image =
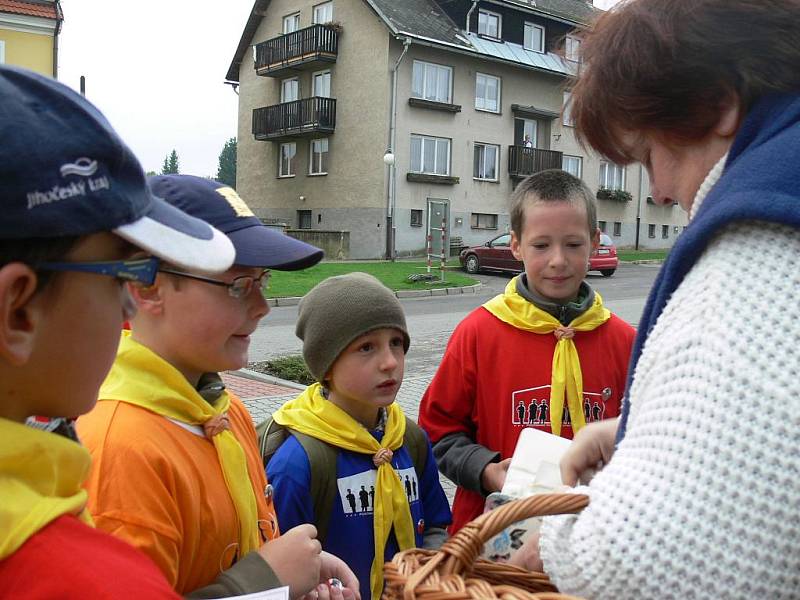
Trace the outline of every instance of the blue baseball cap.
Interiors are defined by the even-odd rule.
[[[232,240],[236,254],[234,263],[241,266],[270,268],[277,270],[289,271],[302,269],[312,266],[321,260],[324,254],[321,249],[291,237],[264,225],[231,187],[213,180],[189,175],[161,175],[148,178],[152,193],[185,212],[209,223],[226,234]]]
[[[151,194],[139,162],[101,113],[83,97],[57,81],[20,68],[0,65],[0,239],[45,238],[86,235],[104,231],[111,231],[146,251],[181,267],[211,272],[223,271],[231,267],[235,252],[226,236],[201,220],[189,216]]]

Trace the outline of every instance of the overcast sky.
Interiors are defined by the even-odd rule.
[[[65,20],[60,40],[59,79],[77,90],[81,74],[86,76],[86,96],[99,107],[142,162],[144,169],[160,172],[164,157],[174,148],[179,154],[181,172],[203,176],[216,175],[219,154],[225,141],[237,135],[237,95],[223,82],[254,0],[139,0],[135,2],[116,0],[62,0]],[[595,6],[606,8],[618,0],[595,0]]]

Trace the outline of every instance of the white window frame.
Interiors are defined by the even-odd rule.
[[[451,139],[418,134],[411,134],[411,144],[410,171],[414,173],[449,176],[450,174],[451,150]],[[430,142],[432,141],[434,145],[433,152],[433,170],[425,170],[426,148],[430,146],[424,142]],[[446,164],[443,171],[438,163],[440,154],[439,152],[440,144],[446,144]],[[419,140],[419,149],[420,155],[418,159],[414,156],[414,150],[415,140]],[[415,169],[415,162],[418,162],[418,169]]]
[[[5,62],[5,42],[4,40],[0,40],[0,64],[4,64]]]
[[[282,18],[282,32],[284,35],[298,30],[301,28],[300,24],[300,20],[301,12],[296,12],[291,14],[287,15]],[[291,30],[292,31],[287,31],[287,23],[293,22],[289,20],[293,20],[296,24],[296,28]]]
[[[611,190],[625,190],[626,167],[607,161],[601,161],[599,171],[599,175],[600,187]]]
[[[501,112],[502,82],[501,78],[485,73],[476,72],[475,97],[475,109],[479,111],[489,112],[498,114]],[[487,92],[489,88],[488,83],[490,79],[496,80],[497,86],[496,111],[486,107],[486,105],[489,100]],[[484,93],[483,97],[478,97],[479,78],[485,78],[484,85]]]
[[[332,97],[331,94],[331,84],[332,78],[330,69],[326,69],[312,73],[312,96],[316,96],[328,98]],[[327,95],[323,95],[318,93],[317,84],[317,77],[321,76],[324,75],[328,75],[327,84],[328,89],[327,91]]]
[[[494,12],[483,9],[479,9],[478,18],[478,34],[495,39],[502,39],[502,15]],[[489,17],[490,18],[495,18],[497,22],[497,34],[496,36],[486,32]],[[481,31],[481,28],[482,20],[484,25],[484,31]],[[481,17],[485,17],[483,20]]]
[[[473,179],[485,181],[498,181],[499,173],[500,151],[500,146],[498,145],[479,142],[474,142],[473,165]],[[494,158],[494,177],[487,177],[487,159],[490,155],[489,150],[493,150]],[[475,171],[475,153],[482,149],[480,161],[477,174]]]
[[[581,39],[575,36],[567,35],[565,39],[564,53],[566,60],[574,62],[580,62],[580,53]]]
[[[313,176],[327,175],[329,171],[322,169],[323,158],[323,154],[327,155],[324,161],[327,163],[330,151],[329,138],[317,138],[311,140],[309,143],[309,166],[308,175]],[[319,157],[318,164],[315,166],[315,144],[324,142],[325,151],[317,153]],[[314,170],[316,166],[320,170]]]
[[[545,27],[531,22],[524,22],[524,28],[523,47],[527,50],[533,51],[539,53],[544,53],[545,37]],[[534,29],[538,29],[540,32],[540,42],[539,47],[528,46],[528,32],[529,28]]]
[[[283,178],[296,177],[297,146],[296,142],[288,142],[280,144],[279,149],[279,156],[278,177]],[[286,164],[287,172],[284,172],[284,148],[292,146],[294,151],[292,156],[288,157]],[[292,171],[293,166],[296,168]]]
[[[582,157],[580,156],[563,154],[562,157],[562,170],[567,172],[580,179],[582,178]],[[574,161],[577,166],[577,173],[567,168],[568,161]]]
[[[574,121],[571,114],[571,91],[564,91],[563,94],[562,122],[562,126],[574,127]]]
[[[291,78],[282,79],[280,89],[281,103],[292,102],[300,99],[300,92],[299,77],[289,77]],[[296,97],[292,99],[287,99],[286,92],[285,84],[293,81],[296,85]]]
[[[453,76],[453,67],[419,60],[414,60],[412,67],[412,97],[435,102],[452,103]],[[439,90],[439,78],[443,73],[447,73],[448,80],[447,93],[447,98],[441,99],[438,94]],[[429,68],[435,70],[436,74],[435,92],[433,98],[429,97],[428,82],[428,72]],[[415,90],[415,82],[421,69],[422,90]]]
[[[333,0],[327,2],[323,2],[314,6],[312,14],[313,15],[312,20],[313,24],[318,24],[329,23],[333,21]],[[318,19],[318,12],[320,8],[324,8],[327,12],[329,8],[330,15],[328,19],[323,21]]]

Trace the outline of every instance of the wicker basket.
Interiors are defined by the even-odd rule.
[[[486,541],[513,523],[529,517],[580,512],[588,503],[588,496],[572,494],[542,494],[514,501],[482,515],[465,526],[437,551],[412,549],[400,552],[384,566],[385,582],[383,600],[463,600],[480,598],[511,600],[565,600],[576,597],[560,594],[545,573],[532,572],[510,565],[477,558]]]

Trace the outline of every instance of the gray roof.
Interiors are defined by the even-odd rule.
[[[505,0],[505,3],[515,5],[551,16],[559,17],[577,24],[588,24],[594,17],[602,12],[585,0]]]
[[[437,42],[459,46],[468,49],[472,49],[470,42],[466,39],[464,33],[433,0],[366,0],[395,34],[405,34]]]
[[[483,38],[470,32],[468,38],[474,47],[477,53],[493,58],[515,63],[537,70],[543,70],[570,76],[576,72],[572,63],[553,53],[540,53],[525,49],[522,45],[509,42],[498,42]]]

